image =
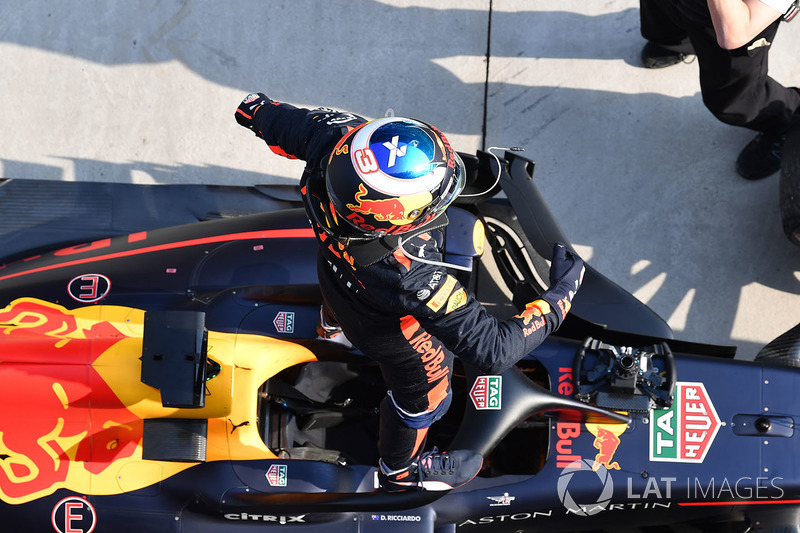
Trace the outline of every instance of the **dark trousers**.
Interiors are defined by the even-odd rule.
[[[318,274],[325,302],[323,310],[329,323],[338,323],[351,343],[379,365],[390,395],[381,402],[378,450],[382,461],[391,471],[407,467],[422,451],[426,441],[429,427],[447,412],[451,399],[451,386],[454,356],[437,338],[431,335],[412,317],[393,318],[389,312],[370,317],[360,302],[331,275],[331,269],[320,254],[318,262]]]
[[[644,38],[676,52],[695,54],[698,60],[701,90],[704,104],[721,122],[770,134],[781,134],[788,129],[792,116],[800,106],[800,91],[794,87],[786,88],[768,76],[768,57],[770,48],[780,23],[778,19],[746,45],[736,50],[725,50],[718,45],[711,21],[698,14],[705,4],[705,0],[699,0],[696,12],[687,14],[685,5],[691,2],[671,0],[640,0],[641,33]]]

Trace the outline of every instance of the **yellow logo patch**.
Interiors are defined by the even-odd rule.
[[[442,286],[426,304],[428,307],[437,312],[444,306],[456,285],[457,281],[452,275],[448,275]]]
[[[483,223],[479,220],[477,220],[473,229],[473,244],[475,251],[477,255],[482,255],[484,251],[485,247],[485,229]]]
[[[445,314],[447,314],[465,305],[467,301],[467,292],[462,288],[460,288],[452,294],[449,299],[446,307]]]

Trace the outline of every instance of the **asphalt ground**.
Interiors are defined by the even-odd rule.
[[[468,152],[491,146],[521,146],[536,163],[536,179],[564,231],[585,259],[662,315],[681,339],[739,346],[739,358],[752,358],[761,346],[800,321],[800,250],[783,236],[778,205],[778,176],[747,183],[734,172],[735,156],[754,134],[719,123],[703,106],[694,62],[654,71],[641,68],[638,4],[635,0],[588,2],[584,0],[408,0],[148,1],[132,2],[9,0],[0,3],[0,178],[137,183],[259,184],[297,182],[303,163],[279,158],[233,120],[233,111],[247,92],[258,91],[299,106],[327,106],[376,118],[388,112],[425,119],[443,129],[457,150]],[[800,21],[782,26],[771,51],[771,75],[786,85],[800,83]]]

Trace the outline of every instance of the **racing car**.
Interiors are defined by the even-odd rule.
[[[431,430],[428,443],[444,449],[475,449],[485,458],[481,474],[464,486],[448,492],[385,493],[376,483],[378,407],[386,392],[378,367],[356,350],[316,337],[321,297],[316,277],[317,244],[293,186],[230,187],[6,181],[0,183],[0,385],[0,516],[4,530],[71,533],[149,531],[207,533],[337,528],[342,531],[611,531],[634,524],[646,531],[667,525],[706,531],[783,530],[800,525],[800,464],[793,420],[800,415],[798,327],[767,345],[753,361],[735,360],[735,348],[680,341],[651,309],[587,264],[584,283],[564,324],[547,341],[502,375],[484,375],[460,362],[453,380],[454,405]],[[446,260],[468,268],[452,272],[499,318],[524,313],[524,304],[545,289],[553,243],[569,243],[535,185],[533,161],[510,149],[499,156],[488,150],[462,155],[468,170],[468,186],[448,215]]]

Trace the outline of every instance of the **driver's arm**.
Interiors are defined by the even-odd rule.
[[[263,139],[274,153],[292,159],[298,159],[316,164],[325,152],[349,131],[367,121],[358,115],[325,108],[307,109],[272,100],[263,93],[251,93],[241,102],[234,115],[240,125],[252,130],[259,138]]]
[[[444,276],[433,267],[415,265],[398,290],[398,294],[404,310],[412,314],[426,331],[435,336],[451,351],[483,372],[497,375],[510,367],[537,347],[562,323],[570,309],[573,297],[580,287],[585,269],[582,259],[567,250],[563,244],[556,244],[554,249],[550,275],[550,287],[522,310],[520,314],[502,321],[492,317],[472,295],[468,295],[452,275]]]
[[[782,13],[761,0],[707,0],[718,44],[724,49],[731,50],[744,46],[782,15]]]

